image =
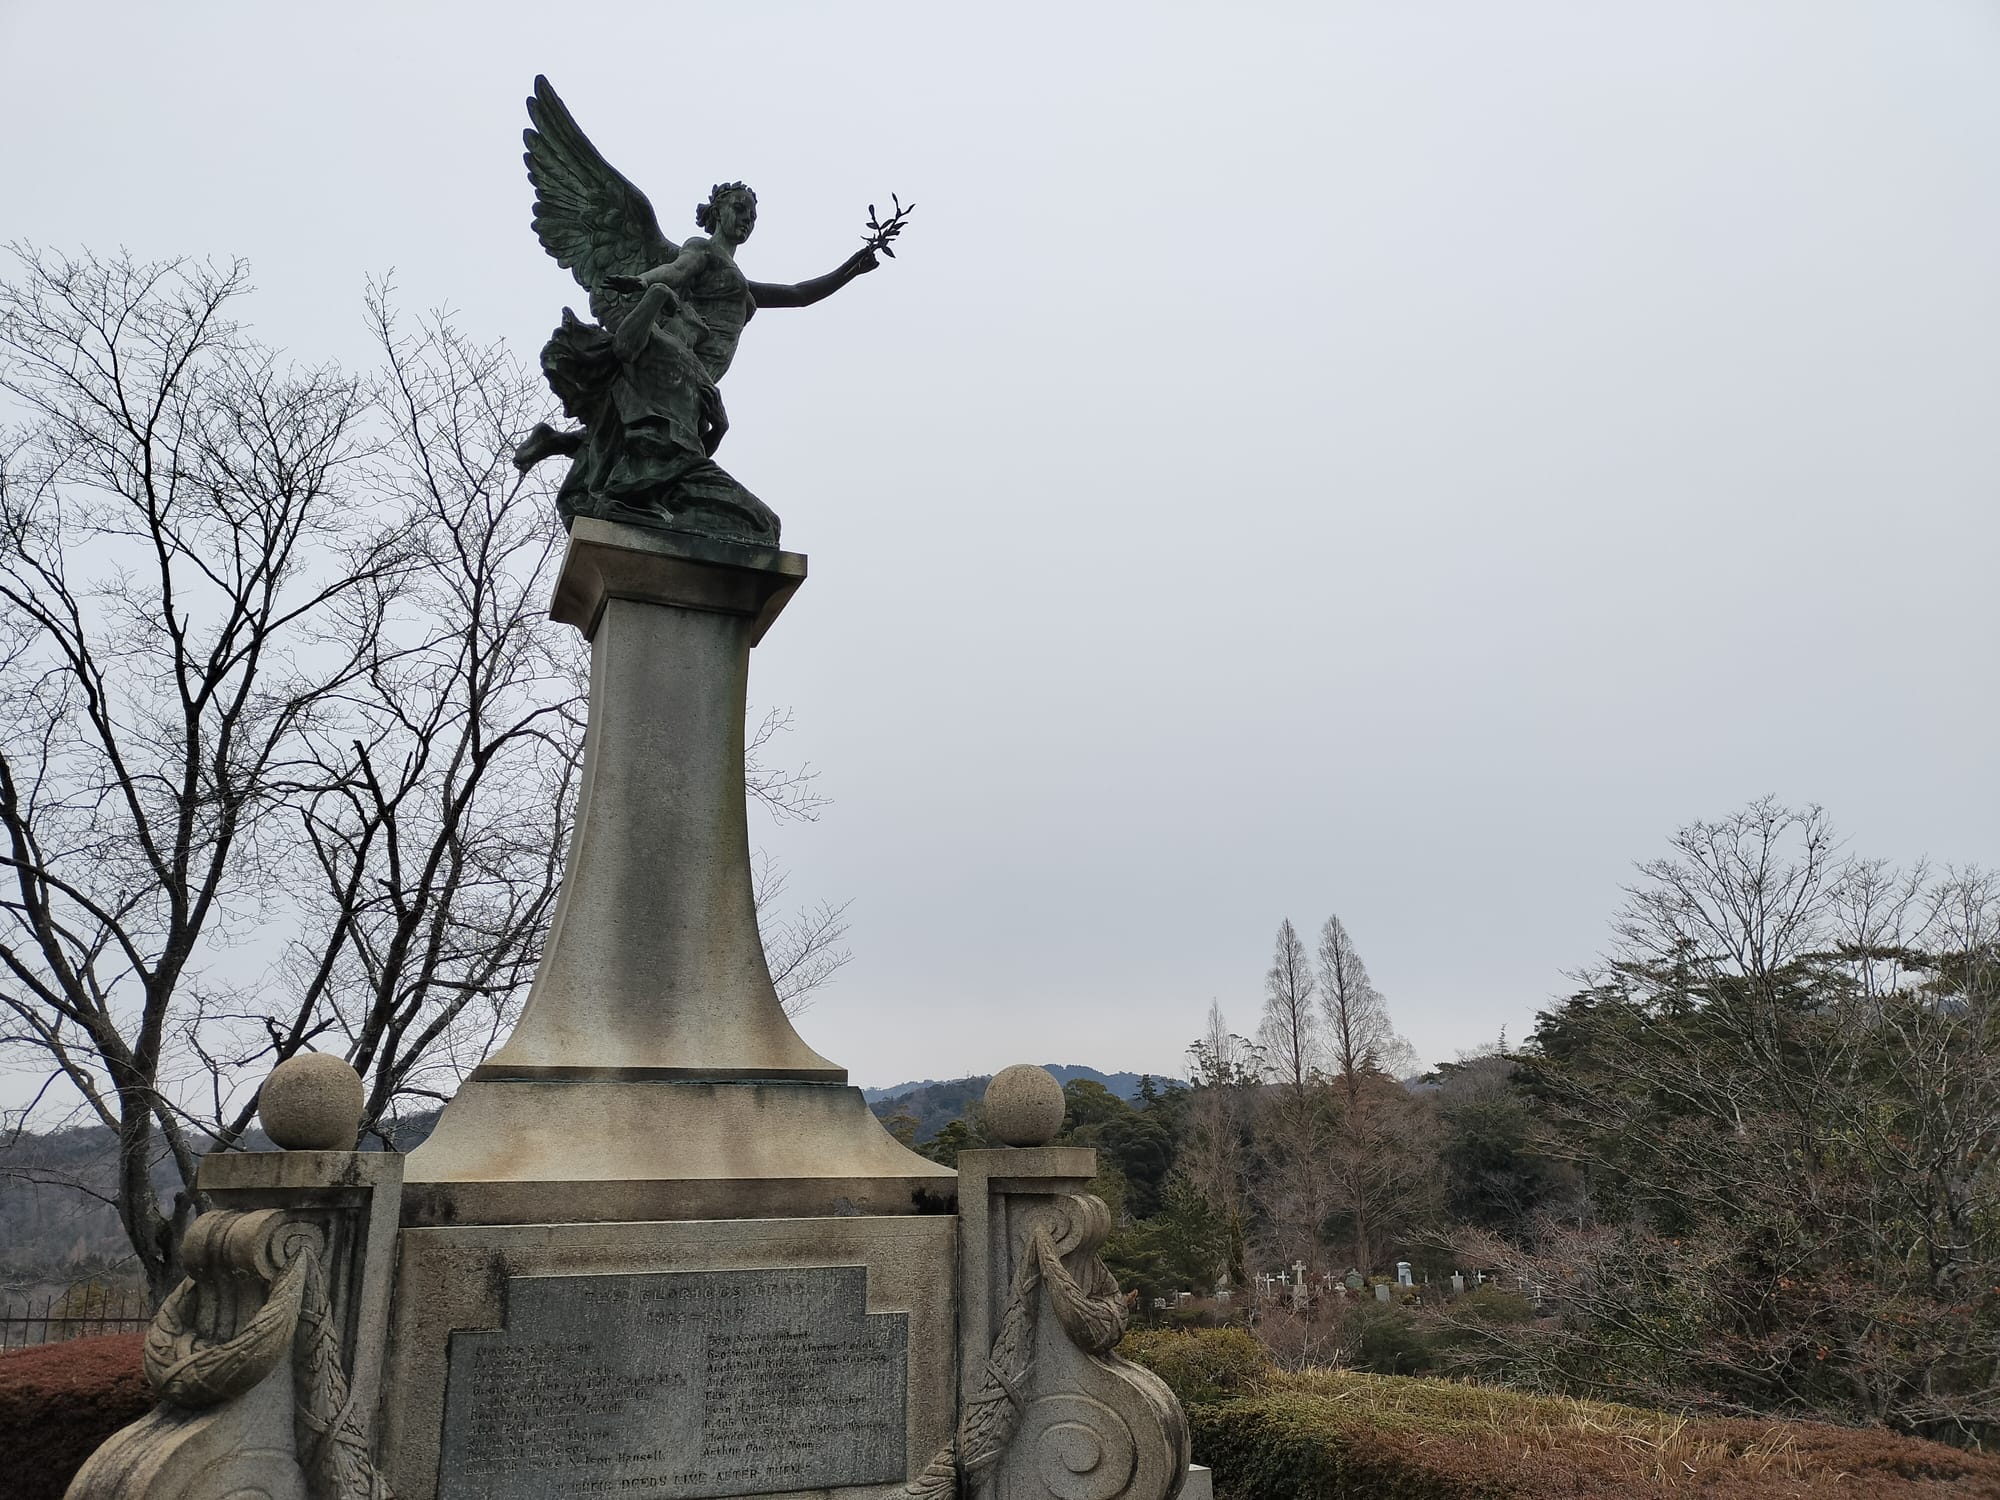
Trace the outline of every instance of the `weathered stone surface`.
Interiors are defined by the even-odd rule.
[[[505,1331],[460,1331],[451,1336],[439,1493],[441,1500],[539,1500],[568,1493],[635,1492],[678,1500],[890,1483],[905,1477],[908,1314],[866,1312],[866,1270],[856,1265],[786,1269],[509,1278]]]
[[[588,639],[595,637],[608,600],[619,599],[750,616],[750,645],[756,646],[806,578],[807,558],[800,554],[677,533],[662,533],[581,517],[571,528],[565,561],[550,608],[551,619],[574,626]]]
[[[380,1395],[394,1274],[403,1171],[408,1158],[397,1152],[295,1151],[229,1152],[210,1154],[201,1163],[198,1186],[219,1209],[280,1208],[322,1226],[325,1239],[326,1276],[333,1317],[342,1341],[343,1359],[357,1422],[372,1440]]]
[[[744,720],[751,641],[804,577],[805,559],[794,554],[687,539],[601,522],[578,522],[556,590],[556,610],[591,637],[590,717],[574,836],[545,954],[520,1019],[508,1041],[475,1071],[475,1079],[790,1079],[845,1083],[845,1071],[807,1047],[785,1017],[768,972],[756,919],[745,794]]]
[[[1111,1224],[1103,1203],[1087,1194],[1096,1154],[1087,1148],[1042,1148],[964,1151],[960,1153],[960,1364],[970,1393],[985,1372],[1021,1370],[1004,1391],[1006,1441],[996,1456],[960,1451],[961,1465],[981,1459],[990,1465],[978,1490],[982,1500],[1175,1500],[1189,1476],[1187,1428],[1180,1406],[1158,1378],[1111,1353],[1124,1324],[1117,1290],[1096,1255]],[[924,1499],[946,1500],[952,1475],[935,1464],[925,1472],[942,1480]],[[1023,1289],[1034,1288],[1023,1307]]]
[[[522,1284],[555,1280],[639,1289],[692,1286],[695,1273],[724,1272],[742,1287],[793,1273],[809,1277],[807,1297],[845,1306],[843,1332],[830,1332],[826,1315],[814,1315],[814,1334],[852,1354],[847,1375],[816,1388],[866,1396],[845,1410],[880,1417],[891,1402],[876,1381],[888,1366],[862,1351],[858,1329],[888,1326],[865,1321],[890,1315],[898,1360],[908,1358],[893,1477],[839,1482],[857,1500],[895,1496],[911,1468],[949,1435],[955,1413],[953,1216],[711,1222],[437,1227],[404,1229],[382,1463],[400,1500],[468,1500],[474,1496],[696,1495],[822,1492],[836,1481],[801,1474],[787,1491],[787,1475],[739,1476],[733,1491],[686,1478],[704,1467],[692,1461],[626,1489],[570,1489],[606,1479],[607,1465],[590,1463],[571,1479],[519,1490],[453,1488],[451,1451],[440,1444],[448,1428],[463,1442],[468,1413],[448,1414],[447,1385],[469,1371],[468,1351],[521,1336]],[[588,1370],[601,1349],[634,1351],[639,1371],[699,1373],[707,1392],[706,1348],[676,1312],[641,1338],[622,1337],[605,1322],[577,1335],[570,1370]],[[785,1426],[767,1397],[748,1407],[772,1434],[819,1452],[809,1473],[831,1473],[830,1464],[873,1462],[891,1445],[884,1428],[854,1453],[827,1455],[823,1438]],[[666,1391],[657,1387],[638,1404],[660,1398],[663,1416],[643,1423],[630,1407],[606,1431],[657,1434],[650,1444],[602,1439],[622,1453],[645,1454],[677,1418],[664,1412]],[[718,1378],[747,1392],[794,1379],[802,1396],[816,1389],[810,1369],[786,1375],[775,1361],[756,1370],[724,1368]],[[627,1389],[598,1375],[578,1375],[570,1393]],[[756,1357],[774,1353],[774,1341],[745,1323],[739,1348],[762,1343]],[[704,1428],[697,1434],[747,1446],[749,1437],[735,1429]],[[690,1458],[689,1437],[678,1429],[667,1450],[676,1461]],[[738,1457],[737,1468],[781,1461],[764,1444],[760,1458]],[[687,1358],[645,1360],[670,1344],[687,1352]],[[647,1461],[636,1461],[627,1477],[638,1476]],[[858,1298],[865,1275],[865,1319]]]
[[[573,529],[551,612],[592,639],[591,707],[577,825],[546,951],[518,1026],[445,1107],[434,1134],[409,1158],[406,1223],[508,1223],[933,1212],[949,1209],[955,1174],[896,1143],[836,1065],[809,1048],[787,1020],[769,976],[756,919],[745,804],[744,717],[750,649],[806,575],[798,555],[580,517]]]
[[[241,1398],[209,1410],[189,1412],[163,1406],[113,1435],[91,1455],[65,1492],[65,1500],[232,1500],[238,1497],[267,1497],[271,1500],[309,1500],[293,1444],[295,1410],[289,1370],[275,1369]]]
[[[358,1399],[346,1376],[354,1342],[342,1332],[348,1321],[328,1286],[341,1269],[341,1241],[353,1227],[333,1205],[311,1204],[300,1207],[215,1208],[195,1219],[181,1247],[187,1276],[160,1304],[144,1342],[144,1372],[160,1403],[151,1414],[114,1435],[86,1463],[69,1486],[71,1500],[378,1500],[385,1495],[373,1462],[368,1403]]]
[[[362,1081],[350,1063],[329,1054],[302,1052],[280,1063],[266,1079],[258,1095],[258,1118],[273,1143],[284,1150],[349,1151],[355,1146],[365,1097]]]
[[[947,1212],[955,1200],[956,1174],[903,1148],[882,1128],[857,1088],[827,1084],[473,1080],[451,1101],[428,1143],[409,1157],[405,1223],[520,1223]]]
[[[1034,1147],[1048,1144],[1060,1130],[1067,1105],[1059,1082],[1043,1067],[1021,1063],[1003,1069],[991,1079],[982,1099],[987,1129],[1004,1144],[1017,1147]]]

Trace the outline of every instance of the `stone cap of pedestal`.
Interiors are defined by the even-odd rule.
[[[594,636],[608,600],[625,599],[753,618],[752,645],[759,641],[806,576],[807,558],[801,554],[622,524],[580,516],[572,522],[566,555],[550,608],[551,619],[576,626],[587,639]]]
[[[404,1202],[405,1223],[533,1223],[948,1212],[958,1189],[956,1173],[911,1151],[890,1136],[857,1088],[843,1084],[691,1081],[564,1083],[474,1078],[460,1089],[427,1141],[408,1156]]]
[[[1091,1147],[1049,1146],[966,1149],[958,1153],[957,1168],[966,1191],[990,1190],[996,1192],[1046,1192],[1079,1191],[1086,1187],[1096,1173],[1096,1151]]]
[[[392,1187],[402,1182],[407,1156],[394,1151],[274,1150],[214,1152],[204,1157],[199,1168],[198,1185],[202,1191],[269,1190],[311,1192]]]

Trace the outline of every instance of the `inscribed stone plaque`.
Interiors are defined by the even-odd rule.
[[[504,1329],[451,1334],[438,1500],[556,1500],[613,1494],[680,1500],[900,1482],[906,1477],[907,1313],[867,1313],[865,1266],[509,1278]]]

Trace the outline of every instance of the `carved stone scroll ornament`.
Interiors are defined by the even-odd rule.
[[[1035,1338],[1035,1298],[1041,1282],[1041,1242],[1049,1236],[1045,1228],[1037,1230],[1034,1249],[1017,1260],[1009,1297],[984,1368],[981,1384],[963,1403],[956,1432],[904,1490],[911,1500],[952,1500],[961,1493],[961,1478],[967,1494],[1002,1455],[1019,1425],[1024,1406],[1023,1388],[1033,1368]]]
[[[1166,1463],[1148,1466],[1166,1477],[1158,1500],[1171,1500],[1188,1465],[1185,1423],[1178,1406],[1155,1378],[1112,1354],[1125,1329],[1126,1311],[1115,1281],[1097,1254],[1112,1227],[1107,1207],[1093,1195],[1052,1196],[1017,1255],[1008,1297],[977,1389],[965,1400],[955,1435],[904,1489],[910,1500],[948,1500],[971,1495],[1005,1458],[1028,1469],[1039,1492],[1065,1500],[1148,1500],[1133,1488],[1141,1473],[1140,1444],[1149,1440],[1170,1450]],[[1043,1291],[1069,1348],[1037,1350]]]
[[[321,1228],[281,1209],[205,1213],[190,1227],[182,1253],[190,1274],[160,1307],[144,1343],[144,1369],[161,1402],[154,1414],[114,1437],[86,1467],[70,1490],[70,1500],[209,1500],[209,1496],[302,1496],[304,1500],[394,1500],[372,1463],[365,1431],[353,1406],[323,1272],[326,1243]],[[263,1397],[266,1379],[290,1356],[290,1432],[271,1423],[285,1403]],[[217,1429],[214,1421],[234,1413],[241,1419]],[[201,1451],[220,1448],[226,1456],[212,1460]]]

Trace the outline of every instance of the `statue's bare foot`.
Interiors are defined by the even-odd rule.
[[[581,448],[584,435],[582,431],[562,432],[545,423],[538,423],[516,450],[513,460],[514,466],[524,473],[548,457],[572,456]]]

